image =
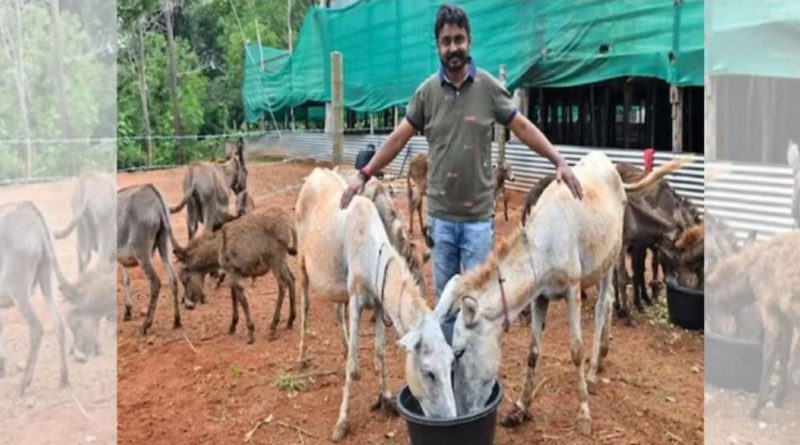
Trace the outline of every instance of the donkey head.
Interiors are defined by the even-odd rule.
[[[460,277],[456,275],[446,284],[434,313],[443,320],[460,300],[460,308],[453,331],[452,348],[455,358],[453,369],[453,379],[456,404],[459,415],[465,415],[482,410],[490,397],[496,378],[501,356],[502,327],[497,323],[488,320],[473,296],[457,295],[456,285]]]
[[[457,414],[453,390],[451,373],[454,359],[452,350],[446,342],[438,321],[432,313],[428,313],[420,319],[416,326],[404,335],[398,342],[407,352],[406,361],[406,378],[410,391],[418,401],[422,410],[426,416],[436,418],[455,418]]]
[[[248,173],[245,162],[243,151],[243,141],[240,137],[232,153],[228,154],[228,150],[226,147],[226,158],[222,163],[227,185],[237,194],[247,189],[247,177]]]

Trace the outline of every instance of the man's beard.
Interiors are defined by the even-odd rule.
[[[450,53],[447,57],[442,59],[444,66],[449,70],[455,71],[461,69],[467,62],[468,56],[465,52],[461,51],[455,51],[457,52]]]

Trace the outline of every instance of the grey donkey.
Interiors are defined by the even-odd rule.
[[[65,238],[77,229],[77,245],[78,269],[79,273],[83,273],[91,259],[92,252],[98,252],[101,260],[110,263],[114,262],[114,239],[116,226],[114,218],[114,213],[116,194],[116,186],[114,180],[107,175],[96,173],[89,173],[81,176],[75,189],[72,200],[73,218],[65,229],[55,232],[56,240]]]
[[[174,329],[181,326],[178,302],[178,289],[176,276],[171,261],[170,249],[168,243],[172,243],[173,248],[179,246],[171,230],[167,206],[161,193],[151,183],[123,188],[117,193],[117,260],[123,267],[123,283],[125,295],[125,311],[123,321],[129,321],[132,317],[132,301],[130,291],[129,267],[142,266],[150,284],[150,301],[146,317],[142,327],[142,335],[146,335],[152,324],[161,285],[160,280],[150,259],[157,248],[167,270],[170,287],[173,295],[174,311]],[[193,307],[193,303],[185,300],[186,307]]]
[[[53,275],[60,282],[66,281],[59,267],[54,252],[51,231],[39,209],[33,203],[27,202],[0,205],[0,285],[0,308],[16,307],[22,315],[29,329],[29,351],[22,378],[19,387],[19,394],[23,394],[31,383],[41,343],[43,331],[42,325],[32,306],[32,293],[36,286],[40,288],[54,326],[59,346],[60,372],[60,387],[69,387],[69,380],[65,357],[64,326],[53,297]],[[3,347],[3,321],[0,317],[0,377],[5,375],[5,355]]]
[[[244,162],[243,149],[241,142],[236,148],[234,154],[225,160],[213,162],[196,161],[191,163],[186,171],[183,184],[184,196],[179,204],[170,208],[170,213],[176,213],[187,206],[187,224],[188,236],[191,241],[197,231],[198,224],[202,223],[206,229],[217,230],[226,222],[233,218],[228,214],[229,190],[240,196],[246,189],[247,170]],[[239,198],[241,206],[246,200],[246,194],[245,199]],[[239,209],[236,214],[244,214],[243,210]]]

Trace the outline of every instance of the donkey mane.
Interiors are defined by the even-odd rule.
[[[482,288],[491,280],[500,261],[506,258],[511,250],[518,242],[522,234],[521,228],[517,227],[507,236],[501,239],[495,247],[494,251],[490,254],[486,262],[482,265],[465,274],[462,282],[460,295],[466,295],[465,291],[475,291]]]

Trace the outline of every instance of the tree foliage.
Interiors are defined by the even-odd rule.
[[[293,39],[297,37],[306,9],[311,2],[307,0],[191,0],[184,0],[175,10],[174,14],[179,100],[184,135],[219,135],[241,130],[243,124],[242,91],[244,43],[261,41],[261,45],[288,48],[287,12],[288,1],[292,1],[292,17]],[[118,114],[118,168],[126,168],[144,165],[146,161],[146,144],[138,73],[145,68],[149,120],[153,135],[154,164],[170,164],[174,162],[173,124],[168,81],[166,41],[164,27],[163,2],[156,0],[118,0],[117,106]],[[219,155],[223,141],[210,138],[198,141],[184,140],[187,161]],[[139,23],[144,23],[144,61],[139,60]]]

